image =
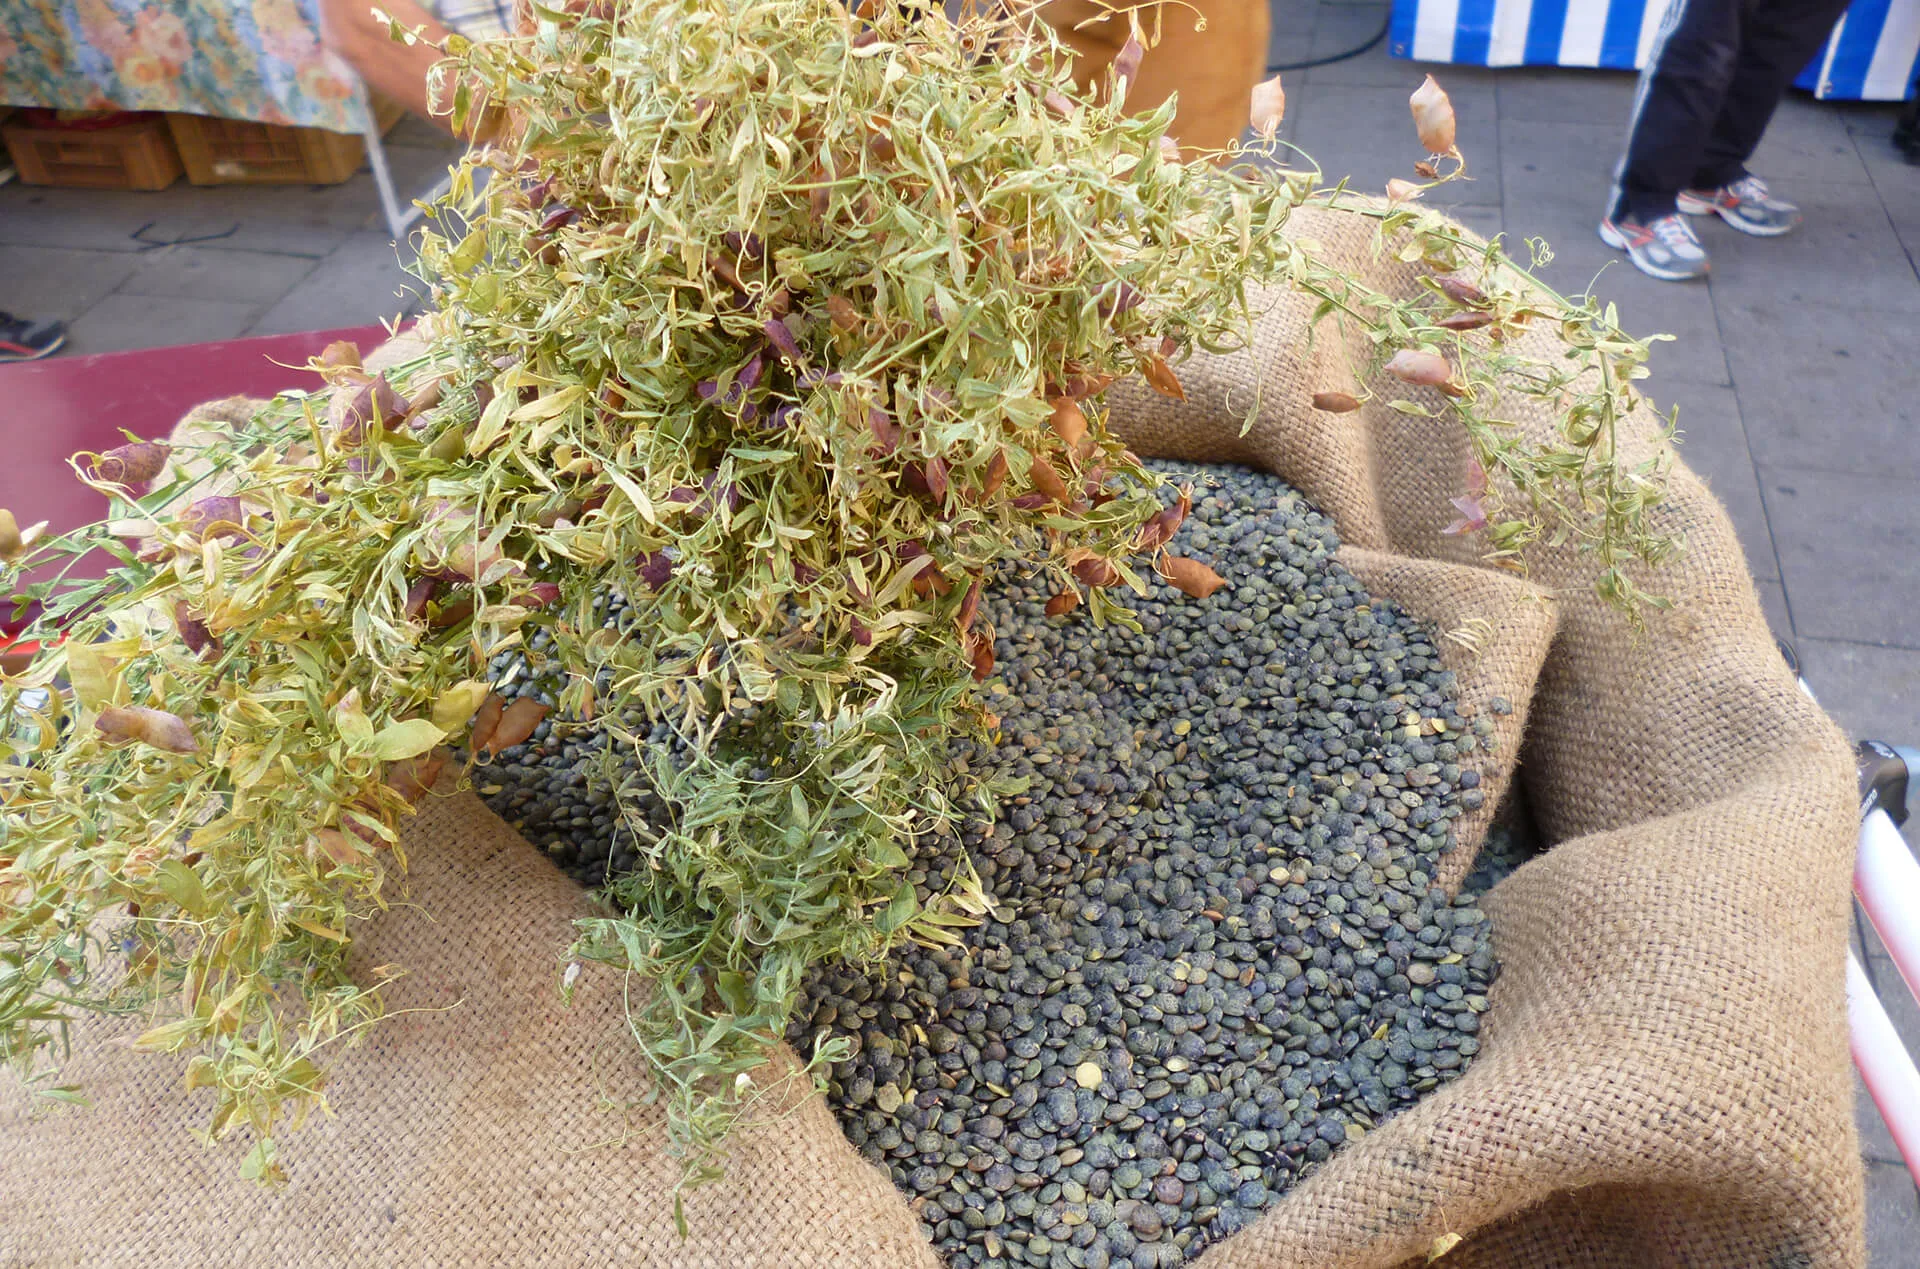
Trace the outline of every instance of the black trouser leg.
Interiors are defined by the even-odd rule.
[[[1674,211],[1676,194],[1693,180],[1704,159],[1710,135],[1720,117],[1738,64],[1745,12],[1753,0],[1679,0],[1664,21],[1640,80],[1624,154],[1617,169],[1608,214],[1616,219],[1625,215],[1643,224]]]
[[[1752,155],[1786,89],[1822,48],[1848,0],[1760,0],[1743,24],[1736,68],[1698,167],[1687,182],[1690,188],[1715,189],[1746,176],[1745,162]]]

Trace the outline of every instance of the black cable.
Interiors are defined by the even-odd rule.
[[[1336,63],[1357,57],[1369,51],[1387,37],[1393,17],[1390,12],[1376,33],[1364,43],[1342,52],[1300,62],[1268,65],[1265,73],[1272,74],[1304,70]]]

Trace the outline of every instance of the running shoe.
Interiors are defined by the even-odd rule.
[[[1795,205],[1772,196],[1765,182],[1758,177],[1749,176],[1715,190],[1684,190],[1677,197],[1676,203],[1680,212],[1694,216],[1716,214],[1737,230],[1754,236],[1769,237],[1785,234],[1801,223],[1802,214]]]
[[[1599,236],[1609,246],[1626,251],[1634,265],[1649,276],[1668,281],[1682,281],[1706,276],[1711,263],[1688,221],[1676,213],[1669,213],[1646,225],[1627,219],[1603,219],[1599,227]]]

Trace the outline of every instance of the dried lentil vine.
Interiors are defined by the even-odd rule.
[[[1178,396],[1180,359],[1241,344],[1255,283],[1302,286],[1417,382],[1442,358],[1453,411],[1484,461],[1520,493],[1521,515],[1485,517],[1492,547],[1510,554],[1543,530],[1576,534],[1606,557],[1616,598],[1638,595],[1617,562],[1658,559],[1673,546],[1646,529],[1659,472],[1614,461],[1610,431],[1646,352],[1591,306],[1521,289],[1500,256],[1410,208],[1331,200],[1455,283],[1408,303],[1369,293],[1279,234],[1290,208],[1315,195],[1312,177],[1181,162],[1166,144],[1172,108],[1128,117],[1112,90],[1076,96],[1055,37],[1021,11],[856,17],[831,0],[621,0],[570,11],[537,5],[534,34],[475,46],[455,41],[455,114],[504,106],[506,149],[467,157],[420,253],[435,288],[427,351],[375,377],[346,352],[323,358],[327,394],[285,396],[231,434],[177,451],[141,441],[75,464],[114,503],[111,520],[51,539],[0,521],[0,545],[49,649],[0,690],[10,762],[0,770],[0,1052],[48,1083],[68,1021],[80,1009],[148,1009],[142,1048],[189,1055],[187,1081],[216,1091],[212,1133],[252,1127],[249,1174],[278,1178],[276,1131],[323,1100],[323,1057],[378,1019],[381,990],[344,972],[353,926],[378,912],[400,859],[397,831],[451,740],[491,753],[543,724],[538,705],[502,707],[488,665],[538,632],[570,680],[555,722],[605,730],[613,750],[646,745],[635,719],[668,721],[681,759],[652,761],[652,795],[673,811],[665,829],[631,815],[641,868],[613,892],[621,915],[586,924],[579,949],[652,983],[632,1029],[657,1074],[690,1179],[707,1179],[812,963],[874,956],[905,940],[950,941],[983,903],[969,882],[923,900],[902,879],[904,845],[959,818],[941,778],[948,737],[984,721],[967,679],[991,668],[977,584],[999,561],[1028,560],[1095,621],[1126,619],[1106,590],[1142,587],[1140,552],[1196,594],[1218,581],[1161,549],[1178,518],[1156,478],[1108,435],[1102,390],[1129,375]],[[1535,317],[1564,323],[1569,357],[1536,363],[1464,336],[1462,311],[1497,329]],[[1530,449],[1497,421],[1507,392],[1565,403],[1565,444]],[[50,579],[95,547],[118,561],[99,584]],[[608,587],[641,600],[614,631],[592,609]],[[105,948],[98,917],[132,914]]]

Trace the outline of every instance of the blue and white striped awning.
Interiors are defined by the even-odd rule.
[[[1539,65],[1635,69],[1642,65],[1671,0],[1395,0],[1389,35],[1392,55],[1423,61],[1490,66]],[[1905,100],[1920,70],[1920,0],[1854,0],[1824,52],[1796,81],[1819,97],[1846,100]]]

